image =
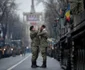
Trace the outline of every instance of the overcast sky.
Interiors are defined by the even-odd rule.
[[[25,12],[30,12],[31,8],[31,0],[16,0],[17,5],[18,3],[18,10],[19,8],[18,13],[20,16],[21,17],[22,17],[22,13]],[[42,12],[44,9],[43,4],[41,3],[38,5],[36,5],[36,0],[35,1],[35,10],[38,12]]]

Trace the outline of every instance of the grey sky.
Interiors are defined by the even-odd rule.
[[[30,12],[31,8],[31,0],[16,0],[17,5],[18,3],[18,10],[19,8],[18,13],[20,16],[21,17],[22,17],[22,13],[25,12]],[[35,1],[35,9],[37,12],[41,12],[45,9],[44,8],[42,4],[41,2],[37,7],[36,2],[36,0]]]

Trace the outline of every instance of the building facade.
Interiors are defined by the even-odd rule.
[[[31,41],[30,38],[30,34],[29,36],[30,32],[29,29],[31,25],[32,27],[32,25],[36,27],[36,29],[42,25],[43,23],[44,25],[44,16],[42,12],[36,12],[35,9],[34,0],[31,0],[31,11],[29,12],[23,12],[23,20],[25,24],[27,24],[26,32],[28,36],[29,42]]]

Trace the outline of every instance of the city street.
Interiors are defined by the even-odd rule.
[[[29,66],[31,66],[31,54],[27,54],[24,56],[19,56],[6,58],[0,59],[0,70],[33,70],[35,69],[33,69]],[[48,57],[47,61],[48,59],[47,64],[47,68],[44,70],[62,70],[58,61],[53,58]],[[39,56],[38,61],[37,61],[39,66],[41,66],[42,62],[42,60],[41,56]],[[35,70],[43,70],[43,68],[36,68]]]
[[[85,0],[0,0],[0,70],[85,70]],[[37,66],[36,63],[37,56],[39,54],[38,60],[37,61]],[[40,55],[39,53],[40,51],[41,53]],[[47,58],[46,60],[46,56],[47,54]],[[38,64],[39,67],[37,67]],[[46,63],[47,60],[47,65]],[[42,58],[41,56],[42,54]]]

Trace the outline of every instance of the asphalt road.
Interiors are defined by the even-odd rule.
[[[58,61],[52,58],[48,57],[47,62],[47,68],[43,69],[44,68],[39,68],[33,69],[29,66],[31,66],[31,54],[27,54],[24,56],[19,56],[6,58],[0,59],[0,70],[62,70]],[[37,63],[40,67],[42,64],[42,58],[40,55],[37,61]]]

